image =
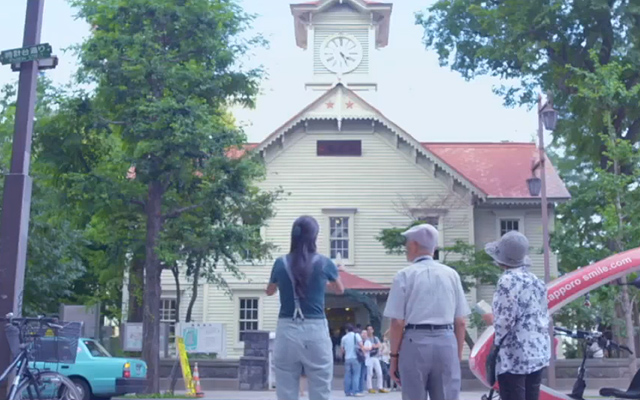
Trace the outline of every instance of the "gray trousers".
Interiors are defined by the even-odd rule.
[[[298,400],[300,392],[300,378],[303,372],[307,377],[309,400],[329,400],[331,393],[331,384],[333,376],[333,360],[332,345],[329,333],[328,323],[326,319],[306,319],[302,321],[293,321],[289,318],[279,318],[277,326],[273,353],[276,382],[276,392],[278,400]]]
[[[401,346],[399,361],[399,372],[401,383],[403,400],[459,400],[461,386],[461,374],[457,343],[453,330],[405,330]]]

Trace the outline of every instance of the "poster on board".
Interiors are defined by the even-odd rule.
[[[226,357],[225,340],[225,332],[224,325],[219,323],[180,323],[178,328],[177,328],[184,340],[184,343],[187,353],[210,354],[215,353],[219,359]]]

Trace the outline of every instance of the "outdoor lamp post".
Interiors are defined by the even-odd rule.
[[[535,196],[540,195],[541,199],[543,242],[544,268],[544,275],[545,283],[549,283],[551,279],[550,268],[550,254],[548,208],[546,181],[546,158],[544,140],[544,130],[553,131],[556,127],[558,116],[557,111],[553,108],[551,95],[549,95],[546,103],[543,104],[541,94],[538,99],[538,117],[539,161],[532,166],[533,177],[527,180],[527,182],[531,196]],[[551,343],[551,358],[548,370],[548,385],[553,388],[556,386],[556,375],[555,366],[556,352],[554,338],[553,319],[550,317],[549,332]],[[540,178],[535,177],[535,171],[540,168]]]

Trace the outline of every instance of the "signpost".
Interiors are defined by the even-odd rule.
[[[0,222],[0,316],[12,312],[18,317],[22,315],[23,286],[27,251],[27,243],[31,197],[32,181],[29,175],[31,148],[35,109],[37,80],[40,67],[36,60],[47,55],[51,56],[50,46],[39,49],[44,5],[44,0],[28,0],[27,5],[23,41],[23,45],[18,54],[15,50],[11,49],[11,61],[8,60],[9,52],[2,52],[2,64],[9,63],[18,64],[20,72],[11,163],[9,173],[5,178],[2,214]],[[0,370],[6,369],[10,363],[8,346],[5,340],[0,340]],[[0,326],[0,337],[4,336],[4,328]],[[31,54],[33,46],[36,50]],[[6,383],[1,386],[6,388]]]
[[[0,52],[0,63],[4,65],[9,64],[21,63],[31,61],[50,58],[52,53],[52,49],[49,43],[39,44],[15,49],[7,50]]]

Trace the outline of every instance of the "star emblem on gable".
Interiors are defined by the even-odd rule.
[[[347,109],[353,109],[354,105],[356,104],[351,101],[347,102],[346,105]]]
[[[334,107],[334,103],[332,102],[327,102],[326,105],[327,109],[333,109]]]

